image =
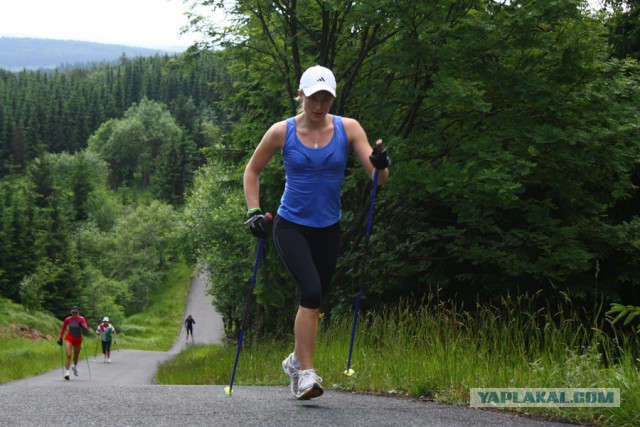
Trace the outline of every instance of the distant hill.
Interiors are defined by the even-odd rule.
[[[156,54],[172,54],[179,53],[175,50],[166,50],[97,43],[81,41],[27,38],[0,37],[0,68],[12,71],[19,71],[23,69],[30,69],[53,68],[61,66],[77,66],[92,63],[110,62],[117,61],[123,54],[130,58],[140,56],[152,56]]]

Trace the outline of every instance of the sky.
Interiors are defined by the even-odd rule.
[[[85,41],[141,47],[157,48],[162,47],[187,47],[200,37],[193,34],[180,35],[180,29],[188,23],[184,13],[189,7],[180,0],[0,0],[0,37],[27,37]]]

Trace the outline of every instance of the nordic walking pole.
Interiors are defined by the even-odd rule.
[[[94,350],[94,361],[96,361],[97,356],[97,352],[99,337],[96,337],[96,344]]]
[[[61,360],[62,374],[64,378],[64,369],[65,365],[64,362],[64,358],[63,354],[62,345],[59,345],[60,351]]]
[[[254,287],[261,254],[264,242],[264,239],[259,239],[259,242],[251,281],[248,295],[247,295],[242,324],[237,346],[236,354],[234,364],[230,385],[224,388],[226,395],[232,396],[233,391],[233,385],[240,353],[241,351],[243,338],[245,329],[245,325],[252,293]],[[268,222],[271,218],[271,213],[266,213],[263,220]]]
[[[361,267],[360,280],[360,289],[357,295],[354,311],[354,315],[348,359],[347,367],[343,374],[351,376],[356,372],[351,367],[351,362],[354,342],[362,291],[362,287],[361,283],[368,250],[369,239],[371,234],[372,218],[375,197],[377,188],[378,174],[378,169],[374,169],[373,186],[371,195],[367,221],[365,243]]]
[[[92,378],[89,361],[88,353],[86,347],[86,345],[83,338],[82,346],[84,349],[86,362],[87,362],[88,371],[90,376],[90,380],[91,382]]]
[[[265,240],[261,239],[259,241],[256,257],[256,260],[254,266],[253,274],[250,285],[249,292],[247,296],[246,301],[243,317],[242,325],[238,341],[236,353],[232,375],[229,387],[225,387],[225,393],[230,396],[232,395],[233,391],[233,385],[240,353],[241,352],[243,337],[244,335],[246,318],[248,313],[249,305],[251,297],[255,283],[255,280],[264,241]]]

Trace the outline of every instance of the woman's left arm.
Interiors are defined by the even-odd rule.
[[[369,177],[373,180],[375,168],[371,162],[369,157],[373,152],[373,150],[369,143],[367,136],[364,130],[357,120],[348,118],[343,118],[343,124],[350,144],[364,169]],[[389,169],[387,168],[378,171],[378,185],[382,185],[385,184],[389,176]],[[382,139],[377,139],[376,144],[378,150],[382,150]]]

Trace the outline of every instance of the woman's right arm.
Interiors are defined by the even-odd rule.
[[[255,150],[245,169],[243,179],[244,192],[248,210],[260,207],[259,200],[259,177],[262,171],[276,152],[284,147],[284,140],[286,133],[286,120],[275,124],[267,131],[258,145]]]
[[[64,333],[68,323],[67,319],[65,319],[62,326],[59,338],[63,339]]]

